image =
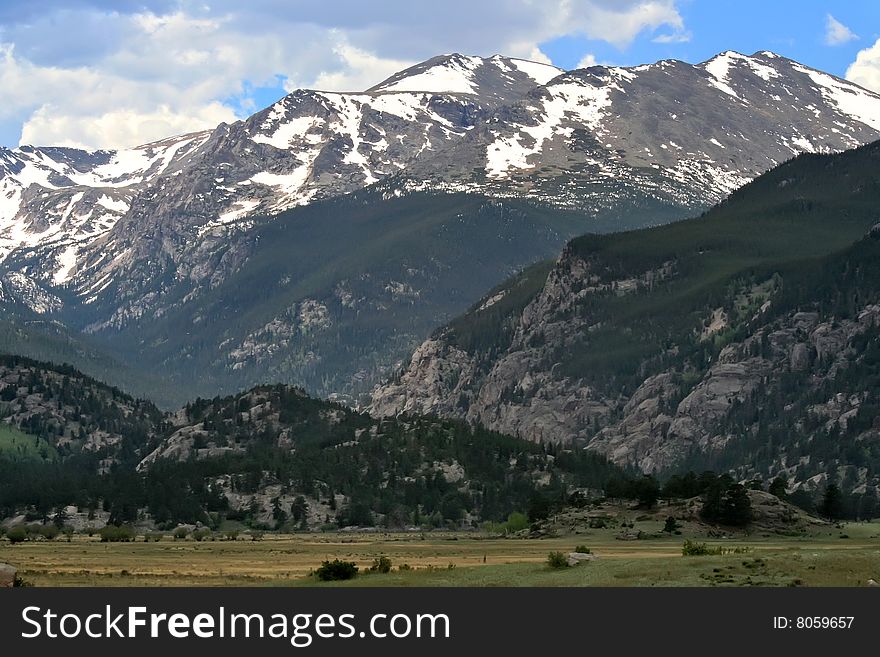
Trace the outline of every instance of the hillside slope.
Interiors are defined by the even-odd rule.
[[[547,505],[561,505],[572,488],[601,489],[610,477],[622,477],[622,471],[599,455],[559,450],[456,422],[420,417],[379,420],[337,404],[308,397],[301,389],[282,385],[262,386],[230,396],[196,400],[173,413],[161,413],[149,402],[136,400],[70,368],[4,355],[0,359],[0,518],[62,519],[68,506],[76,506],[80,526],[100,508],[111,523],[151,523],[166,527],[182,523],[242,522],[253,528],[315,529],[322,526],[468,526],[487,520],[504,521],[511,512],[526,510],[536,499]]]

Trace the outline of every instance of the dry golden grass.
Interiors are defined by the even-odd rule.
[[[396,569],[391,575],[359,577],[355,585],[447,586],[530,585],[781,585],[800,584],[853,586],[870,578],[880,579],[880,524],[852,524],[843,529],[830,529],[809,537],[750,537],[709,542],[731,548],[748,546],[748,553],[709,557],[681,557],[682,535],[634,541],[615,541],[614,532],[600,530],[559,538],[532,539],[491,537],[469,533],[323,534],[267,535],[261,540],[174,541],[169,535],[159,542],[102,543],[96,538],[77,536],[69,543],[63,540],[31,542],[15,545],[0,541],[0,560],[14,564],[24,578],[37,586],[243,586],[316,584],[307,574],[325,560],[339,559],[354,561],[364,570],[379,556],[389,556]],[[571,552],[578,544],[586,544],[600,557],[597,561],[560,572],[552,572],[544,565],[549,551]],[[400,564],[407,564],[416,570],[397,573]]]

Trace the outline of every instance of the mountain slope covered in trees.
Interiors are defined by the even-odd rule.
[[[372,410],[381,417],[407,411],[466,419],[528,439],[579,445],[648,472],[668,472],[687,467],[728,469],[741,478],[787,476],[793,488],[815,490],[837,481],[848,490],[866,492],[876,487],[880,464],[874,355],[880,316],[880,234],[877,229],[880,194],[880,143],[835,155],[803,155],[763,175],[700,217],[662,227],[602,236],[588,235],[572,241],[555,264],[534,268],[504,284],[422,345],[396,379],[375,392]]]
[[[487,521],[504,521],[511,512],[561,506],[575,488],[602,489],[611,477],[623,477],[623,472],[598,455],[543,446],[454,421],[414,417],[379,420],[337,404],[310,398],[300,389],[282,385],[262,386],[228,397],[194,401],[175,413],[161,413],[149,402],[137,400],[66,367],[6,355],[0,359],[0,516],[53,519],[71,505],[83,510],[108,512],[111,523],[151,522],[161,526],[200,522],[217,524],[226,519],[261,528],[339,526],[457,526]]]

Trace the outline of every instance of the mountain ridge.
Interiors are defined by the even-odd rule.
[[[667,61],[630,68],[600,66],[566,72],[541,67],[538,79],[520,70],[510,57],[475,58],[454,54],[429,60],[378,84],[388,90],[347,94],[298,90],[243,121],[117,153],[31,148],[0,152],[5,163],[0,184],[0,303],[16,312],[23,308],[110,347],[114,357],[127,358],[145,348],[145,335],[169,316],[198,318],[197,305],[232,287],[234,278],[265,253],[261,240],[271,223],[288,216],[314,217],[343,208],[354,217],[374,216],[390,200],[407,197],[433,204],[440,195],[470,194],[487,209],[498,203],[527,205],[535,248],[523,249],[527,235],[492,232],[449,210],[436,230],[457,233],[464,242],[480,239],[499,261],[491,274],[475,264],[469,275],[480,283],[457,289],[461,304],[441,310],[411,301],[453,282],[446,274],[426,282],[405,252],[387,252],[365,264],[364,275],[386,277],[375,281],[377,290],[404,290],[384,306],[388,312],[360,326],[380,362],[394,362],[402,354],[380,347],[384,343],[414,346],[430,329],[462,311],[506,275],[550,255],[576,234],[669,222],[700,211],[771,166],[805,150],[840,150],[880,137],[880,96],[763,50],[751,56],[727,52],[698,65]],[[296,299],[276,298],[276,312],[246,325],[227,311],[213,316],[229,333],[221,342],[200,346],[195,339],[171,358],[172,367],[184,367],[191,348],[233,352],[274,321],[286,324],[291,303],[326,303],[327,289],[311,288]],[[316,371],[314,392],[355,397],[365,389],[360,368],[345,372]],[[387,88],[434,71],[436,81],[467,82],[476,93],[430,93]],[[271,375],[293,383],[302,367],[277,371],[246,363],[249,383]],[[448,249],[428,254],[432,267],[448,273],[456,256]],[[236,360],[224,373],[227,392],[240,386]],[[340,357],[332,344],[320,343],[318,362]],[[365,376],[370,385],[384,374],[371,363]],[[329,288],[346,288],[352,281],[340,276]],[[400,333],[398,316],[414,328]],[[279,278],[298,275],[293,264]],[[396,230],[406,230],[406,217],[400,217]],[[319,234],[313,248],[333,236]],[[283,237],[294,244],[298,234],[287,232]],[[376,206],[361,212],[357,204]]]

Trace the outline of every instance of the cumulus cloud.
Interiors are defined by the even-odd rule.
[[[235,112],[253,108],[250,89],[278,85],[281,78],[287,91],[300,87],[347,91],[367,89],[401,69],[432,56],[453,51],[482,55],[500,53],[550,63],[539,44],[560,36],[578,35],[626,48],[639,34],[665,28],[673,35],[687,34],[674,0],[448,0],[439,11],[425,11],[423,6],[408,0],[366,3],[361,0],[300,0],[294,4],[285,0],[213,0],[210,4],[194,0],[75,0],[34,3],[27,0],[10,0],[0,5],[0,85],[9,92],[0,106],[0,123],[21,126],[21,143],[60,144],[107,148],[135,145],[176,133],[197,130],[235,119]]]
[[[318,73],[312,86],[322,90],[349,91],[362,91],[391,76],[396,73],[417,63],[413,60],[383,59],[369,52],[353,46],[337,31],[333,32],[338,42],[333,48],[334,58],[329,62],[333,68]],[[289,92],[297,87],[288,80],[285,84],[285,89]]]
[[[825,44],[832,46],[842,45],[859,38],[856,34],[851,31],[850,28],[834,18],[831,14],[827,14],[826,21]]]
[[[134,145],[156,141],[166,137],[216,127],[219,123],[235,121],[232,109],[216,101],[192,108],[188,114],[163,104],[152,110],[115,110],[92,116],[87,119],[65,112],[63,108],[50,104],[43,105],[29,118],[22,128],[21,143],[44,144],[89,149],[101,144],[111,147],[121,144]]]
[[[582,57],[576,66],[577,69],[583,68],[587,68],[598,65],[596,58],[593,54],[589,53]]]
[[[846,72],[846,79],[868,89],[880,93],[880,39],[872,46],[862,50],[857,54],[856,59],[848,68]]]

